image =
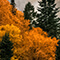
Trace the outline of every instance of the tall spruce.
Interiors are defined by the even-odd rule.
[[[36,13],[38,12],[34,12],[34,7],[29,1],[25,6],[25,8],[23,12],[24,12],[24,18],[28,20],[29,18],[30,22],[30,26],[29,24],[31,30],[33,23],[33,21],[36,17]]]
[[[59,46],[56,46],[57,50],[56,48],[56,60],[60,60],[60,40],[59,39],[58,44]]]
[[[38,1],[39,5],[38,9],[39,13],[37,15],[38,20],[37,18],[37,20],[38,24],[36,26],[40,27],[50,35],[48,36],[56,37],[56,35],[57,29],[56,31],[57,27],[57,23],[59,20],[56,14],[60,11],[58,9],[60,8],[56,8],[55,0],[41,0],[43,1]]]
[[[3,60],[10,60],[13,55],[13,51],[11,49],[13,48],[13,44],[10,40],[9,35],[7,32],[4,37],[3,35],[2,41],[0,43],[0,59]]]

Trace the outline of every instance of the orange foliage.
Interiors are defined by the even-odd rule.
[[[36,60],[51,60],[49,59],[54,60],[55,60],[55,53],[58,40],[56,40],[55,36],[52,40],[51,37],[47,37],[48,35],[46,32],[42,31],[42,29],[38,27],[39,28],[33,28],[32,30],[28,31],[23,34],[23,41],[24,49],[24,53],[23,51],[21,55],[23,56],[21,57],[25,57],[21,60],[31,60],[35,59]]]
[[[4,27],[6,32],[9,31],[13,34],[10,35],[10,38],[14,38],[11,40],[13,41],[15,45],[14,46],[15,50],[13,49],[14,50],[14,54],[12,58],[10,59],[13,60],[55,60],[55,55],[56,47],[58,40],[56,40],[56,38],[51,39],[51,37],[47,37],[48,35],[46,32],[42,31],[42,29],[38,27],[39,28],[33,28],[33,29],[29,31],[29,25],[28,27],[29,23],[29,20],[24,20],[24,14],[16,9],[15,8],[16,12],[16,15],[13,15],[11,11],[12,11],[12,7],[8,1],[6,0],[1,0],[0,3],[0,26],[1,24],[0,30],[1,30],[1,27]],[[0,32],[2,35],[1,37],[0,35],[0,39],[4,34],[4,31],[1,32],[1,31]],[[9,27],[7,28],[8,27],[2,25],[5,25],[7,24],[11,24],[9,25],[8,25]],[[19,31],[21,30],[21,35],[20,34],[20,32],[19,32],[17,36],[17,31]],[[14,25],[10,26],[12,23]],[[11,27],[14,26],[14,29],[12,28]],[[20,37],[20,36],[22,35],[22,37]],[[11,32],[10,30],[11,28]],[[13,32],[14,30],[14,34]],[[18,27],[15,27],[16,26]],[[14,37],[11,37],[12,36]]]
[[[41,30],[43,29],[39,28],[33,28],[32,30],[28,31],[27,30],[24,34],[23,32],[23,38],[21,34],[20,36],[20,32],[19,28],[15,27],[17,26],[11,25],[3,25],[1,26],[0,27],[0,40],[1,42],[2,38],[5,34],[7,31],[9,33],[10,39],[14,44],[12,45],[14,46],[13,51],[14,51],[13,56],[11,59],[12,60],[35,60],[33,59],[38,60],[50,60],[48,59],[53,60],[55,60],[55,55],[56,47],[58,40],[56,40],[56,38],[51,39],[51,37],[48,38],[47,36],[49,35],[45,32]]]
[[[19,12],[16,8],[15,11],[16,9],[16,15],[13,15],[11,11],[12,11],[12,7],[8,1],[6,0],[1,0],[0,3],[0,25],[12,24],[20,28],[21,32],[21,33],[27,30],[29,30],[29,25],[28,27],[29,23],[29,20],[24,20],[24,15],[20,10]]]

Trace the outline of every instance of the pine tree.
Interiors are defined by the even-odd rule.
[[[30,20],[30,25],[29,25],[30,27],[31,29],[33,24],[32,23],[35,18],[36,18],[36,13],[38,12],[34,12],[34,6],[30,4],[32,3],[28,2],[25,6],[25,8],[23,12],[24,12],[24,15],[25,19],[29,20],[28,19]]]
[[[38,17],[37,22],[39,22],[36,26],[40,27],[50,35],[48,36],[56,37],[56,27],[57,29],[56,24],[58,22],[58,18],[56,14],[60,11],[58,10],[59,8],[54,7],[56,6],[55,1],[56,0],[43,0],[39,2],[38,0],[39,5],[38,10],[40,13],[37,14],[37,19]]]
[[[15,15],[16,14],[15,7],[15,0],[11,0],[12,9],[12,13]]]
[[[60,39],[60,22],[58,22],[57,27],[57,39]],[[60,18],[59,19],[60,21]]]
[[[55,46],[57,47],[56,54],[56,60],[60,60],[60,41],[58,42],[59,46]]]
[[[3,35],[2,41],[0,43],[0,59],[3,60],[10,60],[10,59],[13,55],[13,51],[11,49],[13,48],[13,44],[10,40],[9,35],[7,32],[4,37]]]

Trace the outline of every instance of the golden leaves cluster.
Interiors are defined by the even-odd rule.
[[[50,60],[55,60],[55,53],[58,40],[56,40],[55,36],[52,40],[51,37],[48,37],[48,34],[42,30],[42,29],[38,27],[39,28],[33,28],[32,30],[25,32],[23,36],[24,36],[23,40],[25,41],[23,43],[25,48],[24,50],[26,51],[24,52],[22,56],[24,56],[24,53],[26,54],[25,57],[27,57],[21,60],[34,60],[32,59],[41,60],[47,60],[52,59]],[[25,50],[25,49],[26,49],[27,50]]]
[[[12,12],[12,5],[10,5],[10,3],[6,0],[1,0],[0,3],[0,18],[1,16],[0,21],[0,25],[3,25],[10,24],[8,25],[12,24],[20,28],[21,32],[21,33],[27,30],[29,30],[29,26],[27,26],[31,23],[29,23],[30,21],[29,20],[25,20],[24,18],[24,14],[20,11],[15,8],[16,12],[16,14],[15,16]]]

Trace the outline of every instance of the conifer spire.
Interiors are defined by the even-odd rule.
[[[37,15],[37,20],[35,20],[39,23],[36,25],[44,30],[42,31],[46,31],[48,34],[48,35],[52,37],[52,38],[55,37],[57,38],[56,33],[57,35],[57,22],[59,22],[58,16],[57,13],[60,12],[59,10],[60,8],[58,6],[56,9],[56,5],[55,0],[41,0],[43,1],[38,1],[39,5],[37,10],[38,10],[39,13]]]
[[[11,0],[11,6],[12,4],[14,8],[15,6],[15,1],[13,0]]]
[[[13,6],[12,11],[12,12],[15,16],[16,13],[15,8],[15,0],[11,0],[11,5]]]

